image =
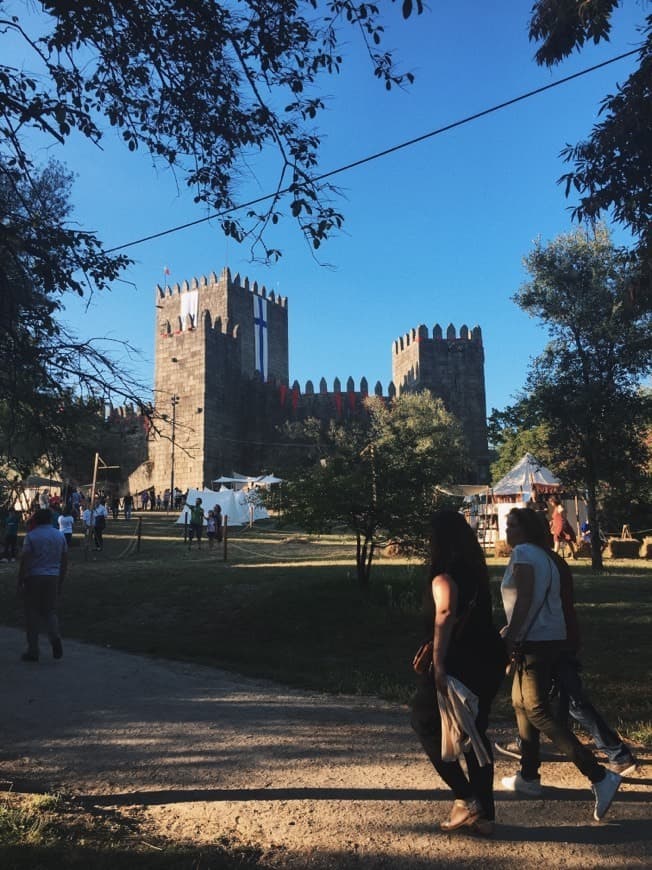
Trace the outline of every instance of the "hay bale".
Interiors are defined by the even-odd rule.
[[[390,541],[386,546],[379,548],[378,551],[382,557],[392,559],[402,557],[404,554],[401,544],[397,541]]]
[[[652,559],[652,537],[646,536],[641,544],[639,554],[640,558],[647,559]]]
[[[590,558],[592,554],[591,547],[590,543],[586,541],[579,541],[576,548],[576,553],[578,557]]]
[[[608,539],[606,555],[612,558],[621,558],[634,559],[639,557],[639,551],[641,543],[638,539],[630,538],[615,538],[613,537]]]

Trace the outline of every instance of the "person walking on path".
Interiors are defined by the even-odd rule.
[[[621,783],[621,777],[598,763],[592,752],[582,745],[566,724],[560,724],[553,716],[550,705],[550,694],[556,669],[567,647],[567,632],[562,603],[560,575],[556,561],[550,557],[549,533],[535,512],[526,508],[510,510],[507,521],[507,541],[513,550],[501,586],[501,591],[507,622],[502,632],[514,665],[512,701],[516,716],[521,746],[520,770],[513,776],[503,778],[502,783],[506,789],[535,797],[543,795],[539,774],[540,760],[540,734],[544,733],[590,782],[595,800],[593,817],[600,821],[608,811]]]
[[[552,535],[554,544],[554,552],[558,553],[563,546],[568,546],[573,559],[577,559],[576,540],[576,535],[574,530],[568,520],[565,508],[560,498],[554,495],[549,498],[549,504],[551,512],[550,525],[550,531]]]
[[[428,622],[433,644],[427,646],[429,659],[424,659],[425,669],[414,666],[419,675],[417,691],[412,701],[412,725],[427,755],[440,776],[452,790],[455,799],[449,819],[440,823],[441,830],[449,832],[466,827],[483,836],[491,836],[494,827],[493,760],[490,742],[486,736],[491,704],[504,678],[507,659],[504,645],[492,621],[489,575],[483,553],[476,536],[461,514],[451,511],[439,511],[433,517],[431,529],[431,569],[427,596]],[[486,751],[480,759],[473,748],[464,751],[465,773],[459,761],[442,760],[442,722],[437,693],[448,697],[448,677],[454,677],[476,695],[479,703],[474,725],[479,741]]]
[[[198,549],[201,549],[201,542],[203,529],[204,515],[204,511],[202,507],[202,498],[197,498],[194,506],[190,511],[190,526],[189,549],[192,543],[193,537],[197,538]]]
[[[94,511],[94,527],[95,549],[97,551],[103,551],[103,532],[106,527],[106,523],[108,516],[108,512],[103,499],[96,504]]]
[[[123,504],[124,516],[125,520],[131,520],[134,502],[133,496],[128,492],[124,497]]]
[[[4,550],[2,559],[0,561],[7,562],[12,561],[16,561],[18,542],[18,534],[20,518],[19,514],[15,509],[11,508],[8,512],[4,523],[5,529]]]
[[[567,634],[566,643],[567,649],[563,650],[557,663],[554,675],[554,686],[558,694],[558,701],[555,716],[556,721],[565,728],[568,724],[569,715],[591,736],[596,747],[606,755],[609,769],[623,776],[628,776],[636,771],[637,761],[630,749],[609,725],[591,701],[583,685],[580,673],[582,667],[578,657],[580,645],[580,631],[574,601],[574,586],[572,573],[566,561],[557,554],[548,552],[558,568],[560,579],[560,592]],[[521,743],[517,740],[507,744],[495,743],[498,753],[521,759]]]
[[[27,662],[37,662],[39,658],[39,631],[42,620],[46,624],[54,659],[61,659],[63,652],[56,609],[57,599],[61,592],[67,568],[67,546],[64,536],[52,527],[50,510],[40,509],[36,515],[36,527],[26,535],[23,545],[19,568],[17,591],[24,597],[26,624],[27,648],[21,659]]]
[[[58,525],[60,532],[65,536],[67,547],[69,548],[72,542],[72,537],[74,526],[74,518],[71,513],[70,509],[67,506],[64,510],[62,515],[58,517]]]

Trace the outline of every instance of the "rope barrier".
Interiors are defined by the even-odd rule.
[[[270,554],[263,553],[234,543],[232,538],[229,542],[231,548],[239,549],[240,551],[251,554],[258,557],[262,557],[283,562],[301,562],[305,561],[307,557],[296,558],[284,556],[283,557]]]
[[[621,539],[621,532],[608,532],[601,529],[601,533],[608,537],[615,538],[619,540]],[[631,531],[632,539],[640,535],[644,535],[647,533],[652,533],[652,529],[644,530],[639,530]]]
[[[135,528],[132,536],[123,551],[122,551],[115,557],[116,561],[121,559],[131,554],[134,550],[136,546],[137,541],[138,527],[138,519],[136,519],[135,523]]]

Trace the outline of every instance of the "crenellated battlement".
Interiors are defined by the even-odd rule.
[[[306,381],[303,391],[299,383],[296,379],[292,385],[292,389],[298,391],[298,395],[311,396],[328,396],[338,395],[343,393],[359,395],[365,397],[370,395],[368,379],[362,376],[357,389],[353,378],[349,377],[346,382],[346,387],[342,390],[342,382],[337,376],[334,380],[332,390],[328,390],[328,384],[325,378],[322,377],[319,381],[319,386],[318,390],[315,389],[314,382],[310,379]],[[391,381],[388,386],[387,394],[385,394],[381,382],[377,381],[374,387],[373,395],[383,398],[392,398],[396,393],[394,385]]]
[[[437,323],[433,326],[431,334],[426,326],[422,324],[401,336],[393,342],[393,354],[399,354],[411,347],[426,341],[445,342],[471,342],[482,345],[482,335],[480,327],[476,325],[470,332],[466,323],[461,326],[458,334],[455,327],[451,322],[446,329],[445,339],[442,326]]]
[[[207,290],[222,285],[229,291],[240,291],[261,297],[274,304],[278,305],[283,308],[287,308],[287,298],[276,293],[272,288],[269,292],[263,284],[259,286],[257,281],[250,282],[248,277],[241,278],[239,272],[232,278],[230,270],[227,266],[218,277],[214,271],[207,276],[203,275],[171,285],[162,286],[157,284],[155,289],[158,297],[163,302],[168,299],[177,297],[183,294],[195,291]]]
[[[145,416],[141,408],[135,406],[129,403],[119,406],[115,406],[110,403],[107,403],[105,411],[106,418],[110,420],[120,420],[127,421],[140,420]]]

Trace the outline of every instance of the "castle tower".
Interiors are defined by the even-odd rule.
[[[243,402],[247,400],[240,385],[253,379],[288,383],[288,331],[287,300],[237,275],[233,278],[226,268],[219,277],[214,274],[170,287],[156,287],[157,317],[155,351],[154,405],[161,418],[159,434],[151,436],[148,461],[134,477],[133,490],[152,484],[158,491],[170,486],[172,458],[172,431],[174,418],[174,484],[182,489],[207,485],[218,474],[232,471],[239,464]]]
[[[442,400],[447,410],[461,422],[474,466],[474,474],[478,483],[488,480],[489,469],[486,416],[486,402],[484,372],[484,353],[481,330],[477,325],[469,332],[466,325],[461,326],[458,336],[452,323],[447,327],[445,338],[440,324],[435,324],[431,336],[424,324],[412,330],[394,342],[392,360],[393,381],[399,394],[407,390],[416,391],[425,388]]]

